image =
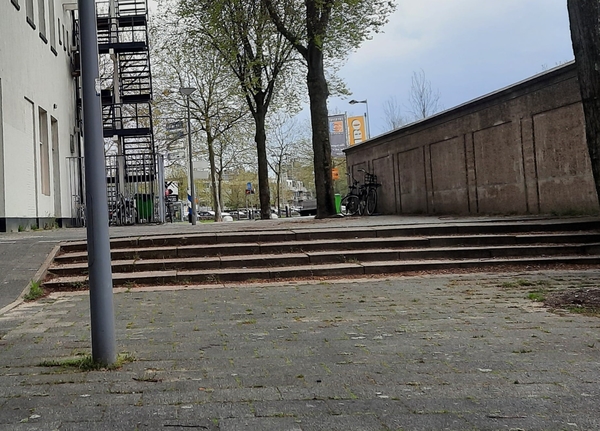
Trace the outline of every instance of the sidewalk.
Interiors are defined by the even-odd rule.
[[[118,352],[131,354],[135,360],[116,371],[81,371],[39,365],[45,360],[59,360],[90,352],[88,294],[63,294],[20,305],[0,317],[0,327],[5,335],[0,340],[0,430],[173,430],[194,429],[227,431],[250,430],[282,431],[449,430],[600,430],[600,319],[576,315],[551,313],[526,298],[536,285],[551,288],[599,285],[600,270],[576,272],[431,276],[281,285],[200,287],[192,289],[120,290],[115,295]]]
[[[0,430],[175,430],[194,429],[220,431],[257,430],[275,431],[504,430],[600,430],[600,319],[545,310],[526,297],[538,287],[549,289],[600,285],[600,269],[591,270],[407,277],[384,279],[247,285],[168,287],[139,290],[117,289],[114,296],[118,352],[131,354],[134,360],[115,371],[80,371],[69,368],[42,366],[44,360],[60,361],[91,352],[88,293],[63,293],[34,302],[4,307],[0,320]],[[0,234],[0,270],[3,274],[0,299],[14,301],[59,241],[85,238],[85,229]],[[111,229],[111,237],[240,229],[317,229],[333,226],[367,227],[380,224],[503,222],[492,218],[373,217],[369,218],[316,220],[306,219],[191,225],[181,224]]]

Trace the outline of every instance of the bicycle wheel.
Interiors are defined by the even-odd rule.
[[[375,211],[377,204],[377,193],[376,189],[371,187],[368,191],[367,193],[366,202],[366,206],[365,210],[367,215],[372,215]]]
[[[359,200],[358,196],[354,195],[347,195],[342,199],[341,204],[341,213],[345,216],[353,216],[357,214],[359,207]]]

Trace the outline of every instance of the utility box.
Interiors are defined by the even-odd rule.
[[[153,219],[154,209],[154,198],[153,194],[136,194],[135,197],[136,205],[137,207],[138,223],[142,221],[150,221]]]
[[[335,204],[336,214],[340,214],[341,212],[341,194],[337,194],[336,192],[335,197]]]

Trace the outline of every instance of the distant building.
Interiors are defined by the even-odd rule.
[[[289,206],[296,207],[301,206],[303,201],[308,198],[310,198],[310,194],[307,189],[304,185],[302,181],[292,179],[284,175],[284,178],[283,178],[285,186],[288,191],[291,198],[288,202]]]
[[[76,158],[80,156],[80,117],[77,111],[77,79],[78,59],[74,48],[76,36],[73,3],[59,0],[0,0],[0,231],[13,231],[34,226],[42,228],[49,225],[68,223],[75,215],[73,195],[80,193],[80,183]]]

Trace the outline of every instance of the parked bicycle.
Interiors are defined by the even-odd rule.
[[[343,198],[341,203],[343,215],[351,216],[356,214],[363,215],[371,215],[375,213],[378,198],[377,193],[377,188],[382,184],[377,183],[377,176],[359,168],[359,171],[364,173],[364,183],[359,186],[359,182],[351,177],[351,183],[348,194]]]
[[[360,204],[360,198],[357,191],[359,182],[352,177],[350,173],[347,173],[348,178],[349,190],[347,194],[342,198],[341,203],[341,211],[342,215],[347,216],[353,216],[357,214],[359,210]]]
[[[127,198],[121,193],[119,193],[117,199],[115,206],[109,214],[109,220],[111,225],[131,225],[135,223],[137,219],[137,210],[132,199]]]

